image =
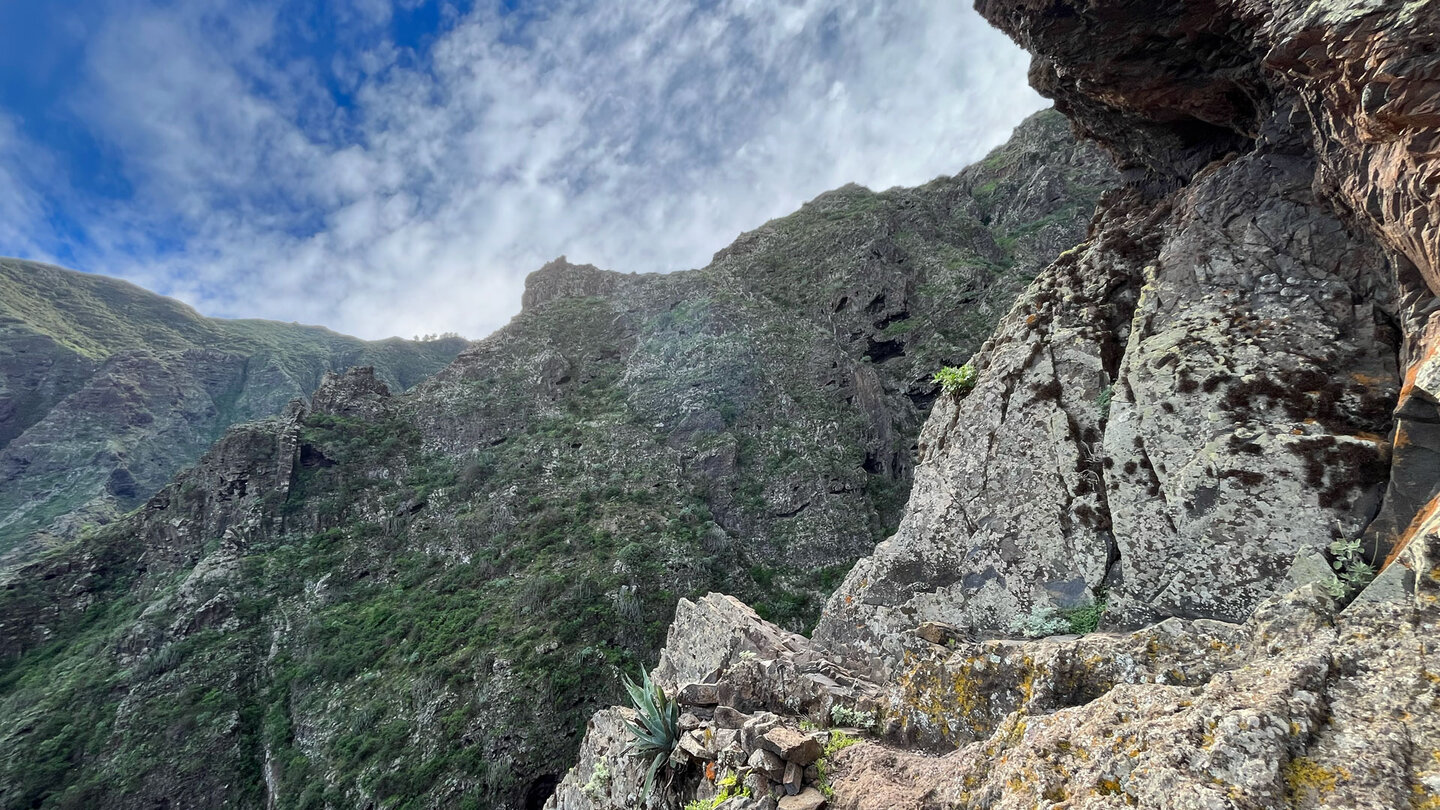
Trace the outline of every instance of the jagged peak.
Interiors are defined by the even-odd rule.
[[[623,274],[599,268],[592,264],[577,265],[569,262],[563,254],[527,276],[522,301],[522,311],[529,312],[555,299],[607,295],[616,288]]]

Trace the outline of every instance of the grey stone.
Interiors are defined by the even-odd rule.
[[[687,683],[680,688],[676,697],[678,704],[690,706],[713,706],[719,703],[719,689],[716,684],[696,683]]]
[[[812,736],[785,726],[778,726],[764,733],[760,740],[760,745],[777,754],[784,760],[803,766],[809,765],[819,758],[823,750],[821,744]]]
[[[818,789],[810,787],[805,789],[800,794],[781,798],[778,803],[779,810],[818,810],[826,806],[826,800]]]
[[[740,712],[732,707],[722,705],[715,708],[714,719],[715,723],[718,727],[730,729],[740,729],[746,721],[750,719],[749,715]]]
[[[753,751],[747,762],[748,767],[760,771],[768,778],[775,781],[783,779],[785,771],[785,762],[777,755],[771,751],[761,748]]]
[[[796,795],[801,791],[806,767],[792,761],[786,763],[782,784],[787,795]]]

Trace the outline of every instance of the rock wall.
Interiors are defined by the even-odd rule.
[[[1035,55],[1030,78],[1080,130],[1112,151],[1127,183],[1102,201],[1088,240],[1043,271],[971,361],[980,372],[973,390],[943,393],[921,434],[914,488],[899,531],[856,565],[826,605],[809,650],[879,695],[865,743],[830,752],[819,764],[824,798],[836,808],[1383,808],[1440,806],[1440,726],[1433,722],[1436,688],[1440,524],[1436,291],[1440,5],[1423,2],[1354,2],[979,0],[978,9]],[[676,623],[668,646],[705,665],[717,695],[764,694],[780,677],[758,683],[702,630]],[[678,791],[651,802],[662,807],[709,795],[705,776],[674,762]],[[770,807],[787,800],[776,790],[754,792],[742,806]],[[610,807],[561,793],[558,808]],[[789,717],[825,726],[835,719],[792,709]]]
[[[962,402],[940,402],[922,437],[922,465],[901,531],[856,568],[829,603],[817,637],[885,667],[884,640],[918,621],[937,620],[989,634],[1012,632],[1027,615],[1108,599],[1107,626],[1136,627],[1170,616],[1243,621],[1260,602],[1288,586],[1336,540],[1364,538],[1369,562],[1382,565],[1419,510],[1434,497],[1436,468],[1422,424],[1433,411],[1415,380],[1428,352],[1424,324],[1435,302],[1411,263],[1424,255],[1385,235],[1394,216],[1414,223],[1434,200],[1401,195],[1387,204],[1411,213],[1358,217],[1334,182],[1349,131],[1317,123],[1318,99],[1334,96],[1324,80],[1302,86],[1269,64],[1279,40],[1341,23],[1285,22],[1277,8],[1261,31],[1249,31],[1240,10],[1187,4],[1092,4],[1068,14],[1039,13],[1025,4],[980,4],[980,9],[1037,54],[1031,76],[1083,130],[1103,140],[1130,171],[1134,190],[1097,221],[1090,243],[1047,271],[975,359],[981,382]],[[1396,57],[1406,25],[1425,26],[1419,11],[1389,19],[1387,52],[1417,75],[1397,82],[1397,89],[1423,80],[1431,68]],[[1395,404],[1403,388],[1402,427],[1392,438]],[[1105,289],[1109,310],[1093,309],[1095,288]],[[1114,310],[1129,311],[1129,323],[1116,325]]]

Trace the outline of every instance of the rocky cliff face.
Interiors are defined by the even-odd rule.
[[[826,605],[812,641],[776,641],[742,659],[706,651],[707,633],[676,621],[668,645],[707,663],[676,691],[712,740],[741,713],[763,710],[829,747],[819,767],[795,785],[764,773],[740,806],[799,807],[806,786],[822,786],[833,806],[849,808],[1108,807],[1425,807],[1440,804],[1435,758],[1440,731],[1425,719],[1437,695],[1428,636],[1436,628],[1434,396],[1436,205],[1440,9],[1432,3],[1168,2],[980,2],[979,10],[1035,54],[1031,79],[1082,132],[1111,150],[1127,182],[1103,201],[1086,243],[1062,254],[1030,287],[971,361],[981,370],[974,390],[941,396],[921,434],[914,487],[900,530],[854,567]],[[644,799],[633,781],[585,791],[596,772],[629,766],[602,714],[554,803],[563,808],[618,807]],[[727,773],[755,777],[745,740],[673,758],[674,790],[651,805],[718,796]],[[832,714],[795,687],[819,676],[878,700]],[[840,750],[830,726],[855,720],[874,720],[864,743]],[[1096,629],[1102,632],[1032,642],[1019,639]]]
[[[280,413],[291,399],[308,397],[326,371],[341,371],[353,365],[370,365],[391,385],[404,389],[439,370],[467,344],[463,339],[363,341],[316,327],[259,321],[229,321],[205,318],[183,305],[116,280],[13,259],[0,259],[0,575],[56,544],[75,537],[84,526],[105,523],[138,506],[194,461],[231,425]]]
[[[435,807],[539,807],[573,757],[586,716],[617,698],[619,677],[654,655],[680,598],[723,588],[746,598],[788,638],[812,625],[821,603],[858,557],[893,530],[909,489],[914,438],[936,393],[930,375],[971,355],[1047,257],[1080,241],[1100,191],[1116,178],[1096,148],[1076,144],[1062,118],[1048,112],[1031,120],[982,164],[916,189],[841,188],[743,236],[704,269],[665,275],[620,274],[558,260],[530,277],[521,314],[502,331],[468,348],[445,370],[402,394],[365,368],[323,378],[308,407],[233,429],[199,462],[129,517],[17,571],[0,599],[0,806],[114,806]]]

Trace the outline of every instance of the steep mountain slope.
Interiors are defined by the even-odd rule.
[[[982,164],[915,189],[842,188],[742,237],[704,269],[666,275],[626,275],[556,260],[528,278],[523,313],[431,379],[398,396],[366,370],[325,378],[307,410],[231,429],[203,459],[133,515],[20,570],[0,598],[0,807],[104,806],[467,807],[538,807],[573,755],[586,715],[617,697],[619,675],[653,654],[679,597],[721,587],[744,595],[785,626],[804,630],[851,563],[894,527],[910,481],[910,446],[935,392],[928,378],[941,365],[964,361],[1048,256],[1080,239],[1100,191],[1116,179],[1096,149],[1075,144],[1062,118],[1047,112],[1031,119]]]
[[[229,425],[280,413],[291,399],[309,396],[325,372],[369,364],[390,384],[404,389],[439,370],[467,344],[463,339],[362,341],[321,328],[255,320],[206,319],[184,305],[120,281],[31,262],[0,258],[0,571],[16,566],[47,546],[75,536],[83,525],[105,522],[139,505],[209,447]]]
[[[1088,239],[1044,270],[972,359],[980,374],[973,390],[940,397],[922,433],[912,495],[899,531],[854,567],[825,606],[812,640],[790,635],[718,594],[680,605],[657,672],[694,718],[672,767],[673,791],[645,803],[619,708],[601,712],[551,806],[567,808],[657,807],[718,798],[726,772],[743,777],[751,792],[735,808],[801,807],[847,808],[1423,808],[1440,806],[1435,633],[1440,626],[1439,364],[1437,360],[1440,142],[1439,4],[1391,2],[979,0],[978,9],[1036,55],[1030,77],[1078,127],[1112,151],[1129,182],[1102,200]],[[869,739],[840,751],[836,732],[807,733],[802,723],[864,725]]]

